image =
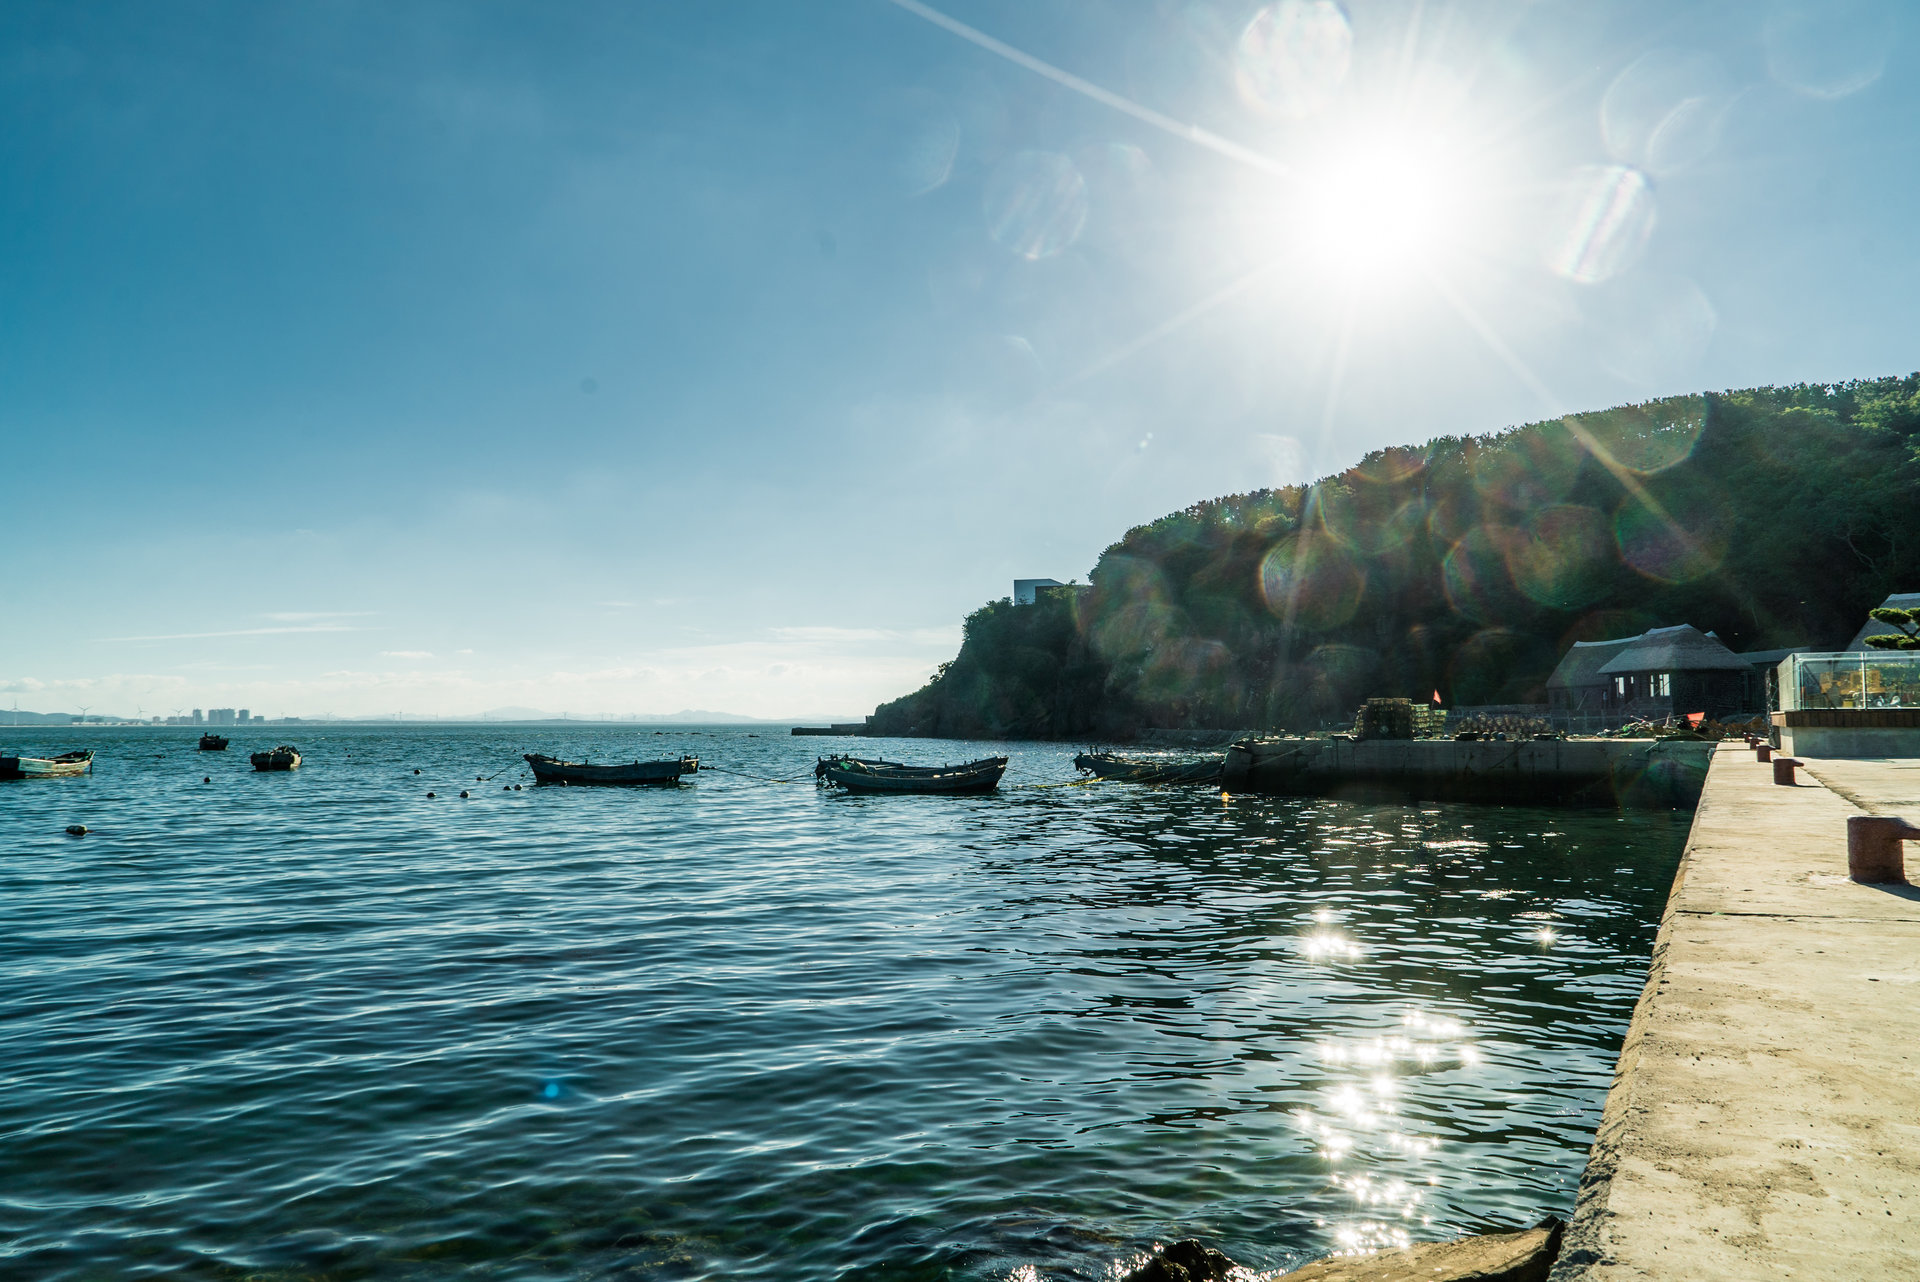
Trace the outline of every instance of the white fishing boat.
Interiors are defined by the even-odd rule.
[[[0,755],[0,779],[47,778],[90,774],[93,755],[92,750],[79,750],[50,758],[35,758],[22,756]]]

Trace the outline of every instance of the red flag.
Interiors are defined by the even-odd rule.
[[[1442,701],[1440,693],[1435,689],[1432,696],[1432,701],[1435,705],[1439,705]]]
[[[1686,719],[1691,725],[1698,726],[1703,720],[1706,714],[1704,712],[1686,713]]]

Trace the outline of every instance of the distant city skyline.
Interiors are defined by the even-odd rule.
[[[778,719],[848,718],[916,687],[958,648],[963,616],[1021,579],[1079,579],[1127,528],[1216,495],[1314,479],[1379,448],[1681,392],[1903,373],[1916,368],[1915,17],[1894,2],[1573,4],[1568,0],[1097,4],[1090,0],[841,0],[811,5],[198,6],[16,4],[0,14],[0,221],[10,270],[0,309],[9,553],[0,563],[0,702],[47,711],[232,706],[309,716],[463,715],[491,707],[719,710]]]

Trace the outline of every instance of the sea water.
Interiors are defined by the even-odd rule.
[[[1521,1226],[1569,1209],[1690,818],[1683,813],[1352,803],[1075,781],[1070,748],[1053,745],[803,739],[737,728],[306,727],[234,731],[232,750],[201,754],[189,730],[0,730],[7,750],[97,749],[92,777],[0,784],[0,1270],[13,1279],[841,1278],[1086,1279],[1112,1277],[1157,1242],[1196,1235],[1256,1269],[1278,1269],[1327,1252]],[[858,797],[815,789],[810,768],[823,748],[936,764],[1005,751],[1013,759],[998,793],[974,797]],[[533,788],[524,751],[606,761],[697,754],[711,766],[675,789]],[[244,754],[289,738],[306,756],[296,773],[254,774]]]

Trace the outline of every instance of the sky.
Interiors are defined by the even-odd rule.
[[[941,0],[684,3],[15,3],[0,21],[0,707],[133,714],[233,705],[271,716],[465,716],[507,706],[580,716],[707,710],[779,718],[853,717],[917,686],[957,648],[963,616],[1026,577],[1081,578],[1128,528],[1205,498],[1314,479],[1377,449],[1687,391],[1909,373],[1918,358],[1920,15],[1895,2],[1488,0]]]

